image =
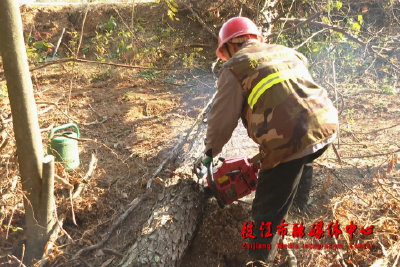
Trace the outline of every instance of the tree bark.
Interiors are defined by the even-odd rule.
[[[36,217],[38,214],[40,203],[42,179],[41,181],[43,152],[41,136],[37,117],[37,113],[29,70],[23,35],[22,24],[18,1],[12,0],[0,0],[0,48],[7,84],[12,114],[14,131],[15,135],[22,182],[22,188],[25,194],[24,202],[27,228],[27,241],[26,262],[30,265],[34,259],[40,259],[42,255],[43,249],[34,249],[37,244],[38,236],[40,232]]]
[[[199,185],[191,179],[187,179],[165,189],[158,197],[158,201],[153,210],[149,220],[142,227],[134,244],[128,249],[118,266],[126,267],[135,266],[178,266],[179,262],[194,236],[195,230],[201,215],[203,205],[206,199],[205,194],[201,192]]]
[[[54,156],[48,154],[43,160],[42,186],[41,199],[39,213],[38,215],[39,219],[40,231],[41,231],[39,239],[36,247],[39,251],[36,253],[42,257],[44,247],[48,241],[52,230],[55,223],[53,215],[54,209],[54,174]]]

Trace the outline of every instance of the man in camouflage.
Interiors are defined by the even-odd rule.
[[[327,92],[313,81],[306,67],[307,60],[303,55],[292,49],[279,45],[265,44],[262,36],[253,22],[245,17],[237,17],[227,21],[220,30],[217,56],[226,62],[218,74],[218,91],[208,118],[208,123],[204,164],[209,162],[222,151],[222,147],[229,141],[240,117],[250,136],[260,147],[259,159],[261,163],[261,169],[258,175],[258,182],[252,206],[252,215],[254,222],[253,233],[257,239],[252,241],[262,244],[271,244],[271,250],[249,250],[246,266],[264,266],[273,262],[275,257],[278,239],[276,226],[286,217],[289,209],[294,201],[302,211],[306,207],[312,179],[312,162],[323,153],[335,138],[338,126],[338,118],[336,110],[327,96]],[[272,222],[272,238],[261,238],[262,222]]]

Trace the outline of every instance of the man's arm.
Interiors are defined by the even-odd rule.
[[[205,154],[210,157],[214,157],[222,151],[222,147],[228,142],[232,135],[232,133],[236,127],[242,111],[243,104],[245,100],[241,86],[236,78],[230,70],[224,68],[219,72],[218,83],[218,91],[215,97],[214,102],[207,119],[208,126],[207,129]]]

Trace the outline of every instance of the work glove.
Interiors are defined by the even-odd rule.
[[[198,177],[198,178],[202,178],[206,173],[207,172],[206,167],[213,159],[212,158],[205,155],[204,156],[200,156],[195,162],[194,164],[193,171]]]

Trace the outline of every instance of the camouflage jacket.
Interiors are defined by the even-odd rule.
[[[338,125],[338,119],[336,110],[327,96],[326,90],[317,85],[313,80],[307,70],[305,57],[292,49],[279,45],[271,45],[252,40],[245,43],[239,51],[228,61],[224,65],[220,73],[229,73],[241,87],[242,103],[240,114],[244,125],[247,129],[249,137],[259,144],[265,155],[262,161],[263,169],[273,168],[280,163],[296,158],[315,145],[331,140],[336,133]],[[213,156],[219,151],[214,151],[213,143],[216,143],[213,129],[207,129],[206,151],[211,148]],[[217,100],[210,112],[208,124],[209,128],[219,116],[214,113],[218,109]],[[225,112],[228,119],[235,116],[229,115]],[[231,134],[234,128],[226,130]],[[221,141],[226,143],[230,139]]]

